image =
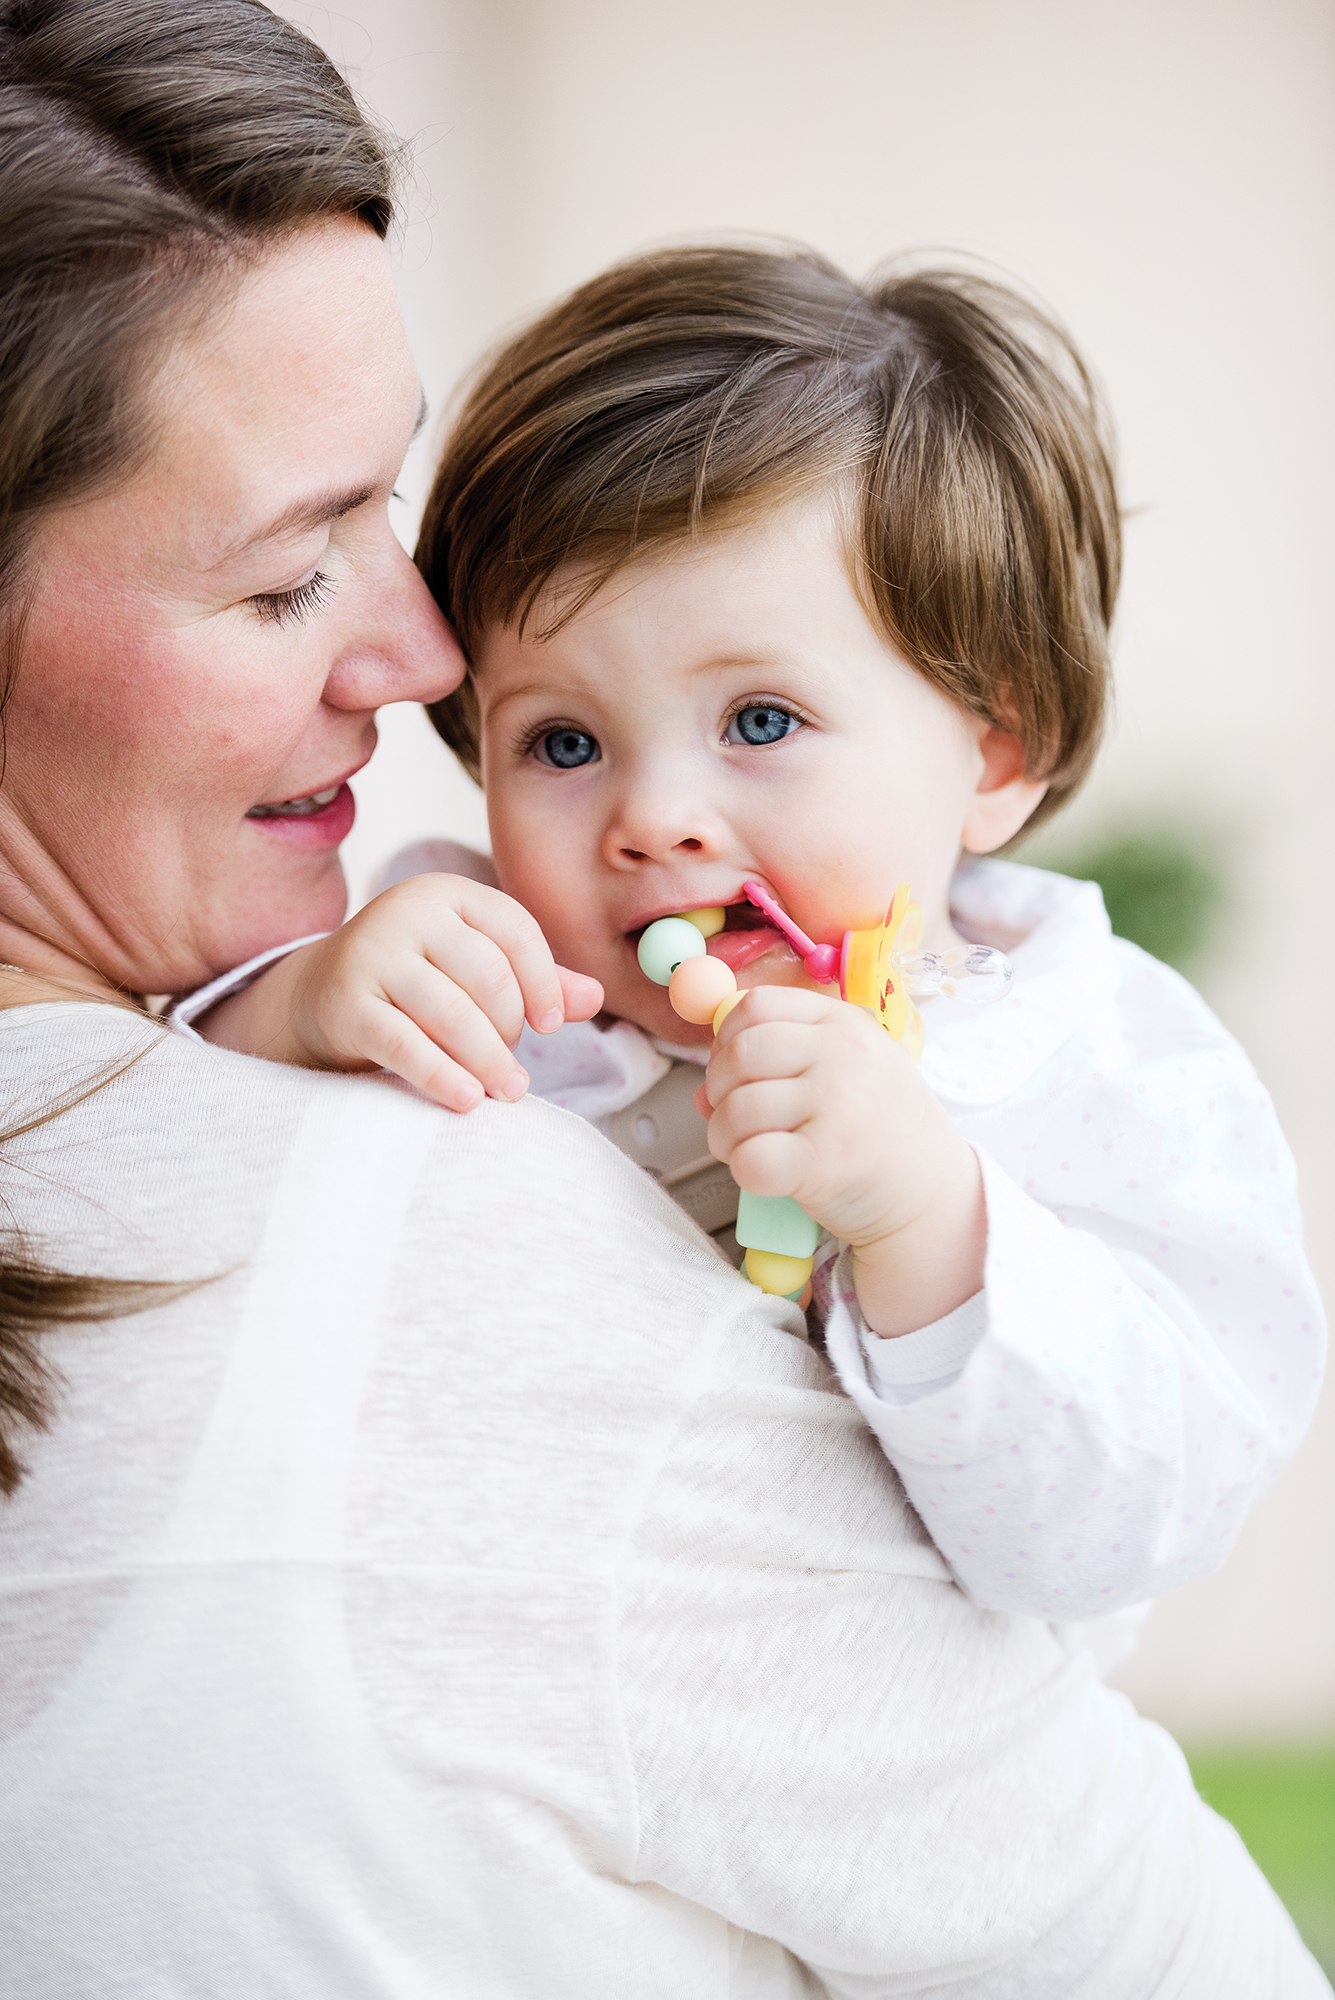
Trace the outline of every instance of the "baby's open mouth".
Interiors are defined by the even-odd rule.
[[[709,955],[718,958],[736,973],[777,948],[792,953],[789,943],[760,910],[744,898],[725,906],[724,928],[709,937],[706,948]],[[626,934],[632,948],[636,947],[648,926],[642,926]]]
[[[724,928],[708,940],[707,950],[710,955],[718,958],[736,973],[778,948],[794,955],[787,939],[770,923],[762,912],[746,900],[727,906]]]

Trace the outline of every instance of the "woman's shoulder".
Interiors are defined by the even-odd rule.
[[[399,1212],[382,1220],[397,1233],[410,1212],[423,1233],[416,1282],[442,1294],[458,1278],[444,1270],[438,1247],[447,1240],[468,1263],[516,1256],[549,1270],[553,1297],[565,1303],[598,1294],[606,1273],[628,1256],[663,1286],[679,1271],[687,1283],[711,1255],[670,1202],[582,1119],[531,1098],[516,1106],[486,1103],[464,1116],[444,1112],[398,1081],[290,1068],[172,1034],[143,1013],[112,1005],[44,1003],[0,1010],[0,1140],[21,1226],[36,1239],[84,1254],[91,1241],[109,1256],[111,1236],[124,1238],[126,1264],[140,1263],[151,1244],[155,1266],[165,1268],[189,1247],[215,1266],[251,1256],[276,1204],[323,1176],[398,1189]]]

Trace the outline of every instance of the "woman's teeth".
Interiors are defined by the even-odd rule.
[[[337,784],[325,789],[297,799],[274,803],[262,804],[251,809],[246,816],[252,819],[262,819],[310,816],[321,811],[333,802],[342,787]]]

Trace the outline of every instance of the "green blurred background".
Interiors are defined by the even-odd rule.
[[[1329,1976],[1335,1977],[1335,1743],[1305,1749],[1186,1748],[1197,1790],[1220,1815],[1234,1823],[1256,1861],[1289,1910],[1308,1945]]]
[[[1114,825],[1077,845],[1071,845],[1061,822],[1018,848],[1015,858],[1100,884],[1113,931],[1191,977],[1217,944],[1221,920],[1228,901],[1227,857],[1218,838],[1172,822]]]

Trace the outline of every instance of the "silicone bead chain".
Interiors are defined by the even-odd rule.
[[[715,1035],[742,995],[730,966],[708,956],[707,939],[723,929],[727,914],[719,907],[658,920],[647,928],[637,949],[641,968],[655,983],[667,985],[674,1011],[696,1025],[711,1024]],[[820,1226],[790,1197],[762,1197],[740,1189],[735,1235],[745,1253],[743,1270],[761,1290],[806,1304]],[[745,895],[786,935],[803,957],[806,971],[817,983],[830,984],[849,954],[849,933],[841,949],[815,946],[756,883],[744,884]],[[918,1015],[906,998],[897,1008],[881,992],[878,1012],[883,1025],[901,1040]],[[886,914],[892,940],[912,906],[904,884]],[[863,953],[874,974],[881,961],[872,953]],[[901,984],[889,977],[892,998]],[[884,926],[869,936],[880,940]],[[922,1046],[920,1029],[913,1054]]]
[[[730,1009],[743,999],[732,970],[722,960],[707,956],[707,938],[723,928],[724,911],[712,909],[661,920],[647,929],[638,948],[641,966],[656,983],[666,983],[674,1010],[684,1019],[698,1025],[711,1023],[716,1035]],[[740,1190],[735,1234],[745,1253],[743,1269],[749,1280],[765,1291],[804,1303],[820,1228],[792,1198],[759,1196]]]
[[[841,998],[871,1010],[882,1026],[917,1060],[923,1047],[922,1025],[909,990],[921,996],[939,991],[980,1005],[1006,996],[1013,972],[1003,953],[976,945],[947,954],[916,953],[923,932],[922,914],[905,883],[898,887],[880,927],[846,932],[840,946],[816,945],[786,914],[758,882],[743,884],[745,895],[788,940],[802,960],[805,973],[818,985],[839,984]],[[708,939],[725,928],[726,910],[715,906],[661,919],[645,928],[638,947],[639,965],[649,979],[667,987],[672,1007],[683,1019],[698,1025],[711,1024],[715,1035],[742,995],[730,966],[708,955]],[[735,1234],[745,1251],[744,1274],[761,1289],[806,1304],[820,1226],[790,1197],[760,1197],[741,1189]]]

